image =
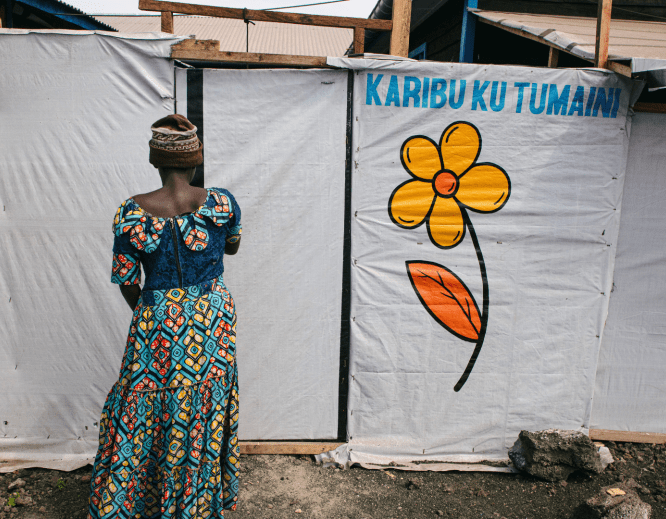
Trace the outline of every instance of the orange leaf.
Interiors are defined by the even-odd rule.
[[[452,333],[461,339],[473,342],[478,339],[481,326],[480,312],[474,298],[462,280],[445,267],[431,262],[408,262],[406,264],[411,283],[421,302],[434,319]]]

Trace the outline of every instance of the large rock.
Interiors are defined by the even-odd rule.
[[[649,519],[651,516],[651,506],[641,500],[633,488],[634,486],[628,483],[618,483],[604,488],[596,495],[589,499],[577,509],[574,517],[577,519]],[[616,495],[615,489],[621,490],[624,494]],[[611,493],[607,492],[611,489]]]
[[[553,429],[535,432],[521,431],[519,438],[510,450],[508,454],[516,468],[539,478],[550,481],[566,480],[571,473],[580,471],[589,475],[602,472],[606,465],[602,461],[597,448],[589,438],[581,432]]]

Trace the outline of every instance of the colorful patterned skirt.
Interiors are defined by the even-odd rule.
[[[91,484],[89,519],[177,519],[221,518],[225,509],[236,509],[239,470],[237,369],[235,359],[235,334],[236,318],[233,299],[220,278],[183,289],[144,291],[134,312],[119,378],[107,397],[100,420],[100,446],[95,460]]]

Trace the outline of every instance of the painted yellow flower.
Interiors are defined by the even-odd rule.
[[[481,150],[481,135],[475,126],[466,122],[455,122],[445,129],[438,144],[426,136],[413,136],[405,141],[401,150],[401,160],[404,167],[413,178],[399,185],[393,192],[389,200],[389,214],[393,222],[400,227],[408,229],[416,228],[426,222],[429,237],[437,247],[445,249],[455,247],[464,237],[466,230],[467,209],[477,212],[490,213],[502,208],[510,196],[510,179],[502,168],[494,164],[476,162]]]

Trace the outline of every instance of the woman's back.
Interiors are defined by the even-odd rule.
[[[205,203],[208,197],[208,193],[207,189],[191,186],[184,190],[182,189],[175,193],[163,188],[152,192],[133,196],[132,199],[148,213],[155,216],[165,218],[188,213],[194,212]]]
[[[114,220],[114,264],[113,281],[120,284],[137,284],[140,280],[140,265],[144,268],[145,278],[143,290],[166,290],[172,288],[181,288],[205,282],[222,275],[224,269],[223,258],[227,244],[237,241],[241,236],[240,211],[233,196],[226,189],[211,188],[203,191],[205,196],[202,202],[193,198],[183,201],[171,201],[169,210],[161,207],[160,213],[175,216],[161,217],[146,209],[133,197],[122,203]],[[185,204],[194,202],[200,204],[195,207]],[[189,211],[173,213],[186,207]],[[153,205],[148,207],[157,207],[152,199]],[[147,195],[141,195],[140,201]]]

